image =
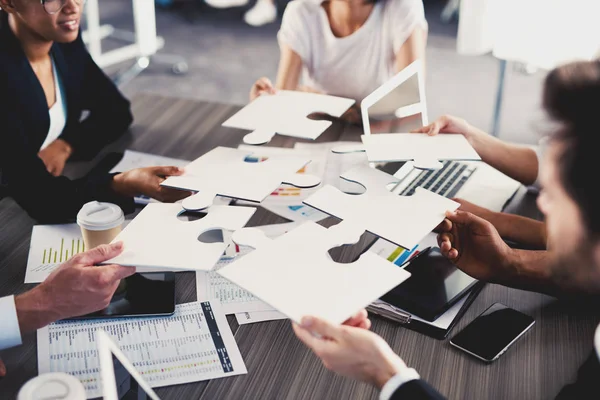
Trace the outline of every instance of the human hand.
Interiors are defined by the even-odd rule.
[[[261,95],[266,94],[275,94],[276,90],[273,85],[271,81],[266,77],[262,77],[255,82],[251,89],[250,94],[250,101],[254,100]]]
[[[316,354],[322,361],[325,367],[337,373],[372,384],[381,389],[389,379],[406,367],[403,361],[399,358],[382,338],[369,330],[343,325],[336,326],[317,318],[311,317],[304,317],[301,325],[293,324],[295,335]]]
[[[151,167],[134,169],[114,176],[112,186],[116,192],[126,196],[133,197],[137,195],[142,194],[162,202],[174,202],[189,196],[191,192],[164,187],[160,185],[168,176],[177,176],[183,174],[183,169],[172,166],[166,167]]]
[[[449,133],[462,134],[469,142],[473,136],[477,135],[478,131],[477,129],[473,127],[464,119],[448,115],[445,115],[440,117],[432,123],[421,128],[411,131],[413,133],[425,133],[432,136],[442,133]]]
[[[491,223],[470,213],[458,210],[454,212],[447,212],[445,221],[437,227],[438,234],[437,241],[442,254],[459,267],[462,271],[479,280],[497,282],[507,279],[511,274],[512,249],[502,240],[498,232]]]
[[[87,314],[106,308],[109,304],[111,299],[121,280],[135,273],[135,268],[112,265],[95,266],[101,263],[115,257],[122,253],[124,245],[120,242],[109,245],[102,245],[88,251],[76,255],[53,271],[44,282],[33,289],[15,298],[15,302],[20,326],[22,332],[32,331],[55,321]]]
[[[1,358],[0,361],[0,378],[6,376],[7,371],[4,363]]]
[[[351,317],[342,324],[346,326],[360,328],[368,330],[371,326],[371,322],[368,318],[368,314],[365,308],[360,311]]]
[[[48,172],[55,176],[60,176],[64,169],[66,162],[72,153],[72,147],[65,141],[61,139],[55,139],[52,143],[42,150],[38,152],[38,156],[44,163]]]

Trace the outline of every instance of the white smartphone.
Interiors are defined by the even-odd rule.
[[[460,332],[450,340],[450,344],[483,361],[487,362],[491,362],[497,359],[514,343],[530,329],[534,324],[534,319],[530,316],[508,307],[500,303],[495,303],[487,309]]]

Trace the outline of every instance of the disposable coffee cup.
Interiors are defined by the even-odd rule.
[[[41,400],[45,399],[70,400],[86,400],[86,393],[83,384],[74,377],[65,373],[49,373],[42,374],[28,381],[20,390],[16,400]]]
[[[100,245],[109,243],[121,232],[124,219],[124,214],[120,207],[111,203],[93,201],[87,203],[82,207],[77,216],[77,224],[80,226],[86,250],[94,248]]]

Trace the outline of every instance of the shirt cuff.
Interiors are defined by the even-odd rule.
[[[0,297],[0,316],[3,325],[0,331],[0,350],[21,345],[22,342],[14,296]]]
[[[389,400],[399,387],[408,382],[414,380],[420,379],[420,377],[416,370],[412,368],[407,368],[402,370],[394,376],[385,384],[380,393],[379,400]]]

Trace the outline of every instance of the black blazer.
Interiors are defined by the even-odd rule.
[[[576,382],[575,382],[564,387],[557,396],[555,400],[590,399],[596,399],[600,398],[600,362],[595,350],[579,370]],[[405,399],[418,400],[441,400],[446,399],[434,389],[426,382],[422,380],[414,380],[406,383],[399,387],[392,395],[391,400],[401,400]]]
[[[70,180],[65,177],[54,177],[46,171],[45,166],[37,154],[47,135],[50,122],[45,94],[18,41],[8,25],[8,15],[0,10],[0,196],[11,196],[34,218],[43,222],[61,222],[72,219],[83,204],[90,200],[108,201],[118,204],[127,212],[131,212],[134,206],[132,199],[119,196],[110,189],[111,175],[90,176],[77,180]],[[67,122],[60,138],[68,142],[74,148],[73,157],[90,158],[106,145],[122,135],[130,125],[133,119],[130,110],[130,104],[94,62],[84,46],[80,36],[75,42],[67,44],[54,44],[51,49],[57,70],[62,80],[67,109]],[[89,116],[80,122],[84,109]]]

